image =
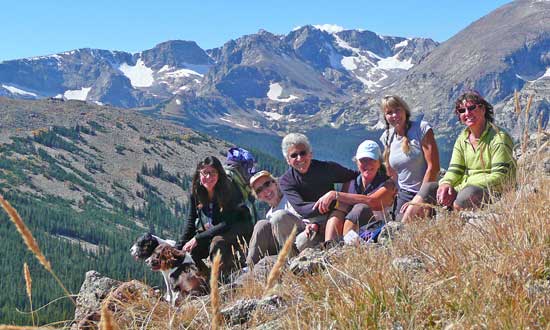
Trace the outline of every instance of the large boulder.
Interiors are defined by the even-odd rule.
[[[273,295],[260,299],[251,299],[237,300],[235,303],[228,307],[223,309],[221,312],[226,322],[232,325],[237,324],[241,324],[249,321],[252,315],[256,310],[260,310],[265,313],[276,314],[283,305],[283,299],[277,295]]]
[[[113,290],[122,284],[122,282],[103,276],[98,271],[91,270],[86,273],[84,281],[76,299],[76,306],[74,322],[71,329],[93,329],[95,324],[99,321],[99,312],[101,307],[101,303],[109,294]]]

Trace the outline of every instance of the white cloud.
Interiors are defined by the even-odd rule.
[[[315,28],[329,33],[337,33],[345,30],[345,28],[344,27],[332,24],[323,24],[321,25],[313,25]]]

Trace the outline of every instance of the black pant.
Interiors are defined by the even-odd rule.
[[[205,240],[197,241],[198,245],[191,251],[191,255],[200,272],[206,275],[209,273],[208,268],[201,259],[208,257],[212,263],[217,251],[220,251],[221,257],[221,262],[220,270],[223,276],[229,274],[232,270],[241,266],[245,263],[245,259],[242,247],[248,243],[253,227],[252,223],[246,222],[234,224],[229,230],[215,236],[210,240]]]

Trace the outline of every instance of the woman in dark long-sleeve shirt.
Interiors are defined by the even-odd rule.
[[[244,204],[238,192],[227,176],[220,161],[216,157],[210,156],[199,163],[193,178],[193,184],[189,204],[188,214],[185,220],[183,234],[177,245],[178,248],[190,253],[200,270],[204,272],[207,268],[201,260],[208,256],[212,259],[217,251],[221,251],[222,263],[221,269],[222,273],[228,273],[234,266],[233,251],[240,251],[239,241],[244,242],[249,240],[253,227],[248,209]]]

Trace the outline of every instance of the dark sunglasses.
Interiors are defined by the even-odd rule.
[[[462,114],[466,112],[467,109],[470,112],[474,111],[478,107],[477,103],[476,105],[473,105],[465,107],[456,108],[456,112],[460,114]]]
[[[307,155],[309,153],[305,150],[303,150],[297,153],[296,152],[289,155],[289,157],[294,159],[298,157],[299,156],[303,157]]]
[[[271,186],[271,184],[275,182],[276,181],[270,180],[268,180],[254,190],[256,194],[257,195],[258,195],[265,189],[266,189]]]

